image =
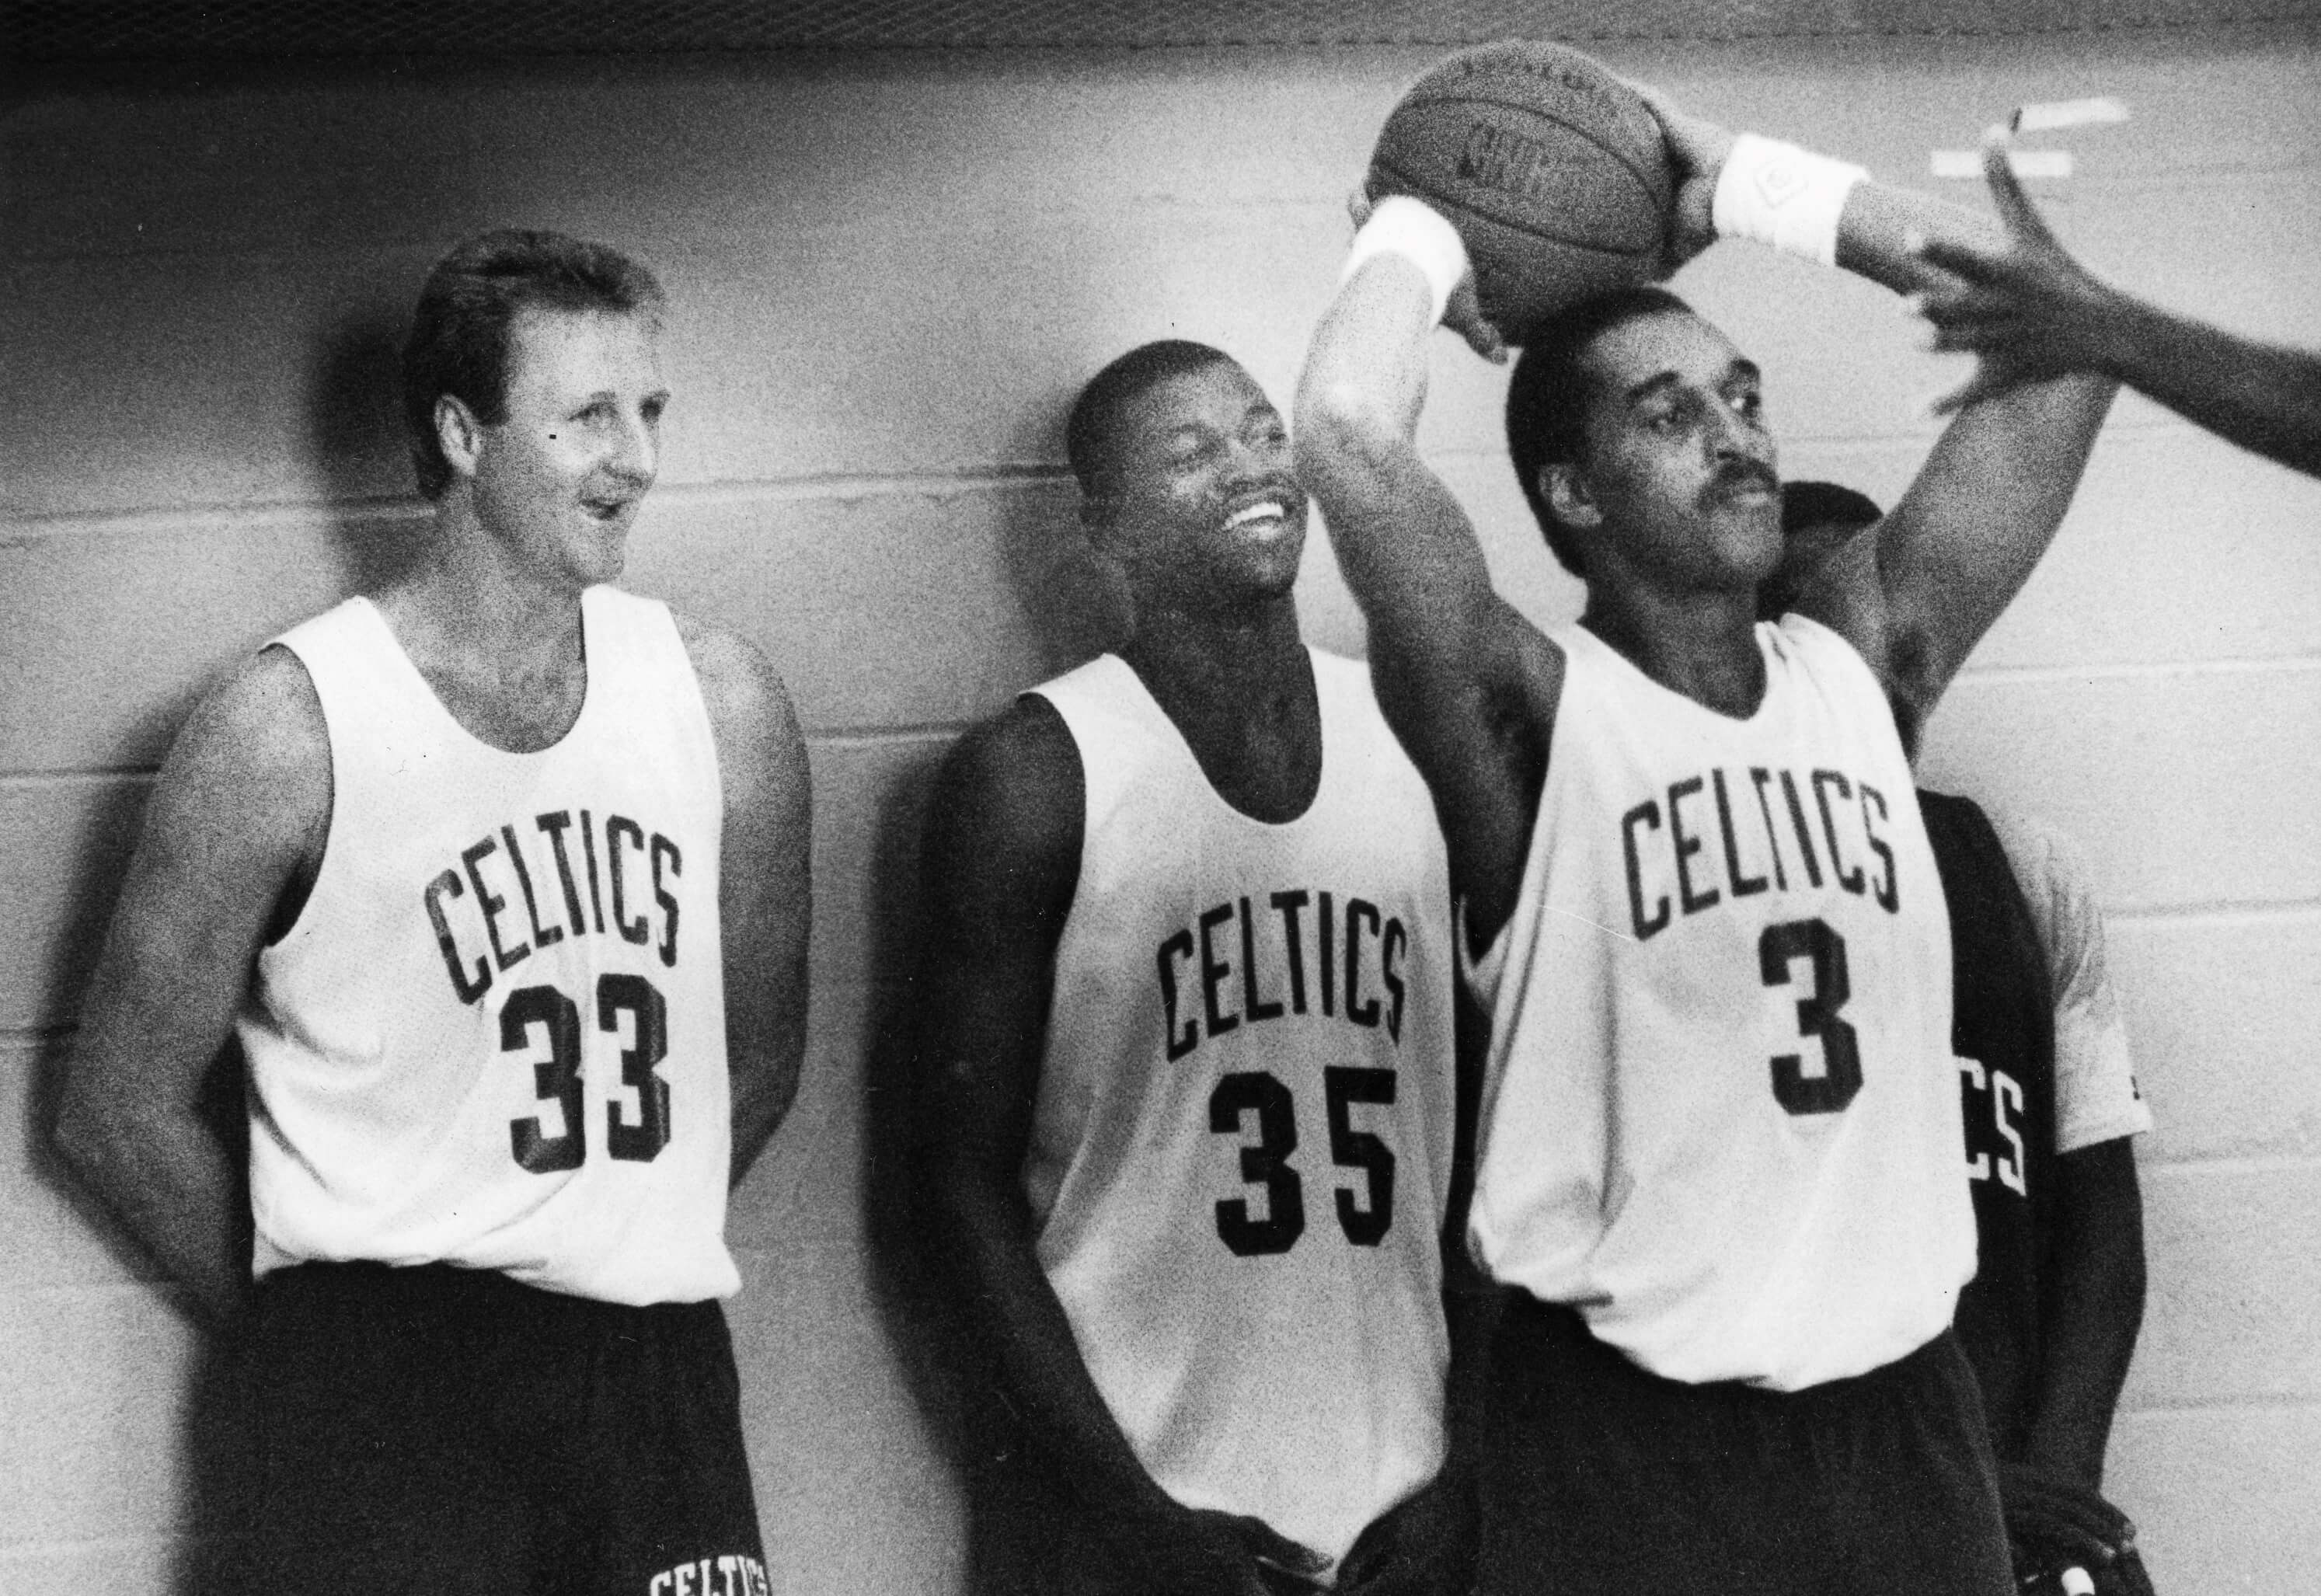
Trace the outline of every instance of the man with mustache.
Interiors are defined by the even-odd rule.
[[[722,1309],[740,1282],[723,1235],[726,1195],[784,1117],[805,1039],[809,787],[803,743],[779,677],[743,639],[612,587],[660,456],[661,289],[616,251],[551,233],[496,232],[460,245],[426,278],[405,353],[404,404],[420,487],[433,508],[406,573],[291,630],[246,661],[195,713],[162,771],[87,1002],[58,1133],[66,1156],[201,1306],[233,1322],[251,1415],[252,1564],[234,1587],[295,1596],[405,1592],[753,1596],[768,1588]],[[203,1078],[231,1034],[248,1060],[250,1232],[237,1225],[235,1172],[201,1112]]]
[[[1303,643],[1293,594],[1307,515],[1281,416],[1242,368],[1211,347],[1172,340],[1132,350],[1087,385],[1067,430],[1086,535],[1131,599],[1133,628],[1119,650],[1033,690],[962,740],[940,777],[924,862],[931,920],[919,992],[918,1132],[928,1227],[978,1345],[967,1379],[995,1391],[1021,1432],[987,1483],[982,1586],[1013,1593],[1260,1596],[1269,1589],[1442,1594],[1463,1591],[1473,1524],[1465,1476],[1449,1462],[1441,1234],[1452,1150],[1452,952],[1443,856],[1424,785],[1379,716],[1361,667]]]
[[[1756,364],[1672,294],[1649,286],[1597,299],[1527,333],[1506,411],[1512,461],[1550,547],[1588,587],[1579,624],[1543,634],[1495,594],[1470,523],[1414,445],[1432,327],[1445,315],[1490,351],[1459,235],[1417,200],[1390,198],[1368,217],[1311,351],[1297,408],[1298,458],[1368,621],[1381,707],[1427,780],[1443,822],[1473,989],[1493,1012],[1470,1250],[1508,1293],[1491,1360],[1480,1589],[1488,1591],[1998,1594],[2011,1588],[1991,1460],[1971,1374],[1946,1327],[1975,1254],[1950,1032],[1948,923],[1889,695],[1921,713],[2025,578],[2062,516],[2111,391],[2081,378],[1997,392],[1954,422],[1892,515],[1834,561],[1815,614],[1759,626],[1755,592],[1782,555],[1778,466]],[[1728,134],[1656,103],[1679,178],[1673,257],[1737,233],[1906,287],[1920,278],[1910,231],[1943,223],[1931,208],[1802,150]]]

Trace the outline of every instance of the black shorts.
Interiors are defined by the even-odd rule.
[[[302,1265],[270,1275],[255,1291],[246,1352],[255,1495],[248,1589],[278,1596],[761,1596],[769,1589],[739,1417],[737,1379],[724,1319],[717,1302],[630,1307],[549,1293],[486,1271],[352,1263]]]
[[[1493,1348],[1490,1400],[1480,1484],[1483,1514],[1482,1596],[2006,1596],[2013,1589],[1993,1460],[1971,1373],[1949,1332],[1902,1359],[1864,1375],[1784,1394],[1734,1382],[1693,1385],[1651,1374],[1590,1335],[1578,1311],[1511,1291]]]

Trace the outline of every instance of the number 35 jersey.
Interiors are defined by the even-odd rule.
[[[331,827],[316,880],[294,926],[259,956],[256,986],[238,1025],[252,1080],[250,1165],[258,1274],[299,1261],[437,1262],[496,1271],[546,1290],[632,1305],[729,1296],[740,1284],[723,1237],[730,1137],[718,898],[723,792],[707,715],[680,635],[664,606],[599,586],[582,597],[587,682],[582,711],[561,741],[542,752],[507,753],[474,738],[446,710],[371,603],[355,597],[279,639],[304,663],[328,723],[332,771]]]
[[[1368,1522],[1434,1477],[1443,1457],[1441,1222],[1452,1151],[1452,951],[1443,853],[1426,789],[1377,711],[1363,666],[1312,652],[1324,746],[1320,789],[1305,815],[1279,825],[1248,818],[1215,792],[1180,734],[1127,663],[1108,655],[1035,690],[1058,710],[1079,746],[1087,795],[1079,883],[1059,948],[1025,1184],[1037,1227],[1036,1248],[1094,1380],[1144,1467],[1182,1503],[1258,1516],[1284,1534],[1337,1557]]]
[[[1470,1243],[1493,1277],[1582,1309],[1594,1334],[1657,1374],[1692,1382],[1734,1379],[1789,1391],[1866,1372],[1906,1354],[1943,1330],[1976,1258],[1951,1040],[1950,945],[1944,899],[1889,708],[1875,675],[1843,637],[1795,616],[1757,628],[1767,688],[1755,715],[1734,720],[1661,687],[1585,629],[1559,633],[1568,663],[1518,907],[1474,982],[1494,1017]]]

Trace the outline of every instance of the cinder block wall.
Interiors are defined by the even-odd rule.
[[[924,779],[959,726],[1102,642],[1101,589],[1079,558],[1060,466],[1060,410],[1079,379],[1131,342],[1172,333],[1222,342],[1285,400],[1346,235],[1341,205],[1375,125],[1424,51],[702,59],[159,77],[29,92],[0,112],[0,1589],[160,1591],[198,1524],[201,1344],[170,1289],[58,1174],[39,1125],[153,768],[204,684],[276,629],[396,569],[417,516],[393,426],[392,345],[423,269],[457,237],[491,224],[547,225],[610,240],[653,261],[676,299],[665,470],[633,543],[632,584],[742,626],[788,674],[813,741],[818,812],[814,1039],[798,1108],[733,1214],[749,1285],[735,1311],[760,1492],[779,1589],[835,1595],[951,1591],[961,1565],[959,1489],[938,1438],[942,1391],[921,1370],[866,1238],[896,1172],[876,1134],[891,1093]],[[2143,1148],[2154,1290],[2111,1475],[2166,1590],[2292,1590],[2321,1556],[2321,813],[2307,794],[2321,730],[2321,492],[2130,400],[2116,414],[2057,551],[1935,722],[1931,775],[2062,822],[2095,859],[2159,1131]],[[2081,173],[2048,196],[2057,223],[2108,274],[2231,324],[2321,345],[2321,35],[2098,32],[2028,40],[1617,47],[1610,59],[1730,123],[1792,134],[1908,180],[2022,99],[2117,93],[2138,120],[2073,139]],[[1954,378],[1876,290],[1728,245],[1680,283],[1766,364],[1788,470],[1897,492],[1932,437],[1922,402]],[[1443,341],[1424,441],[1485,524],[1506,584],[1543,618],[1570,615],[1577,595],[1534,544],[1497,441],[1500,378]],[[1358,651],[1359,622],[1317,538],[1302,596],[1311,632]]]

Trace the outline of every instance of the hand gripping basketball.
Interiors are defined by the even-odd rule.
[[[1668,134],[1643,97],[1598,61],[1568,47],[1533,41],[1508,41],[1455,52],[1429,71],[1403,96],[1380,132],[1365,188],[1370,195],[1408,194],[1424,200],[1457,227],[1473,265],[1480,315],[1512,341],[1560,309],[1613,288],[1651,279],[1670,269],[1670,204],[1678,187]]]

